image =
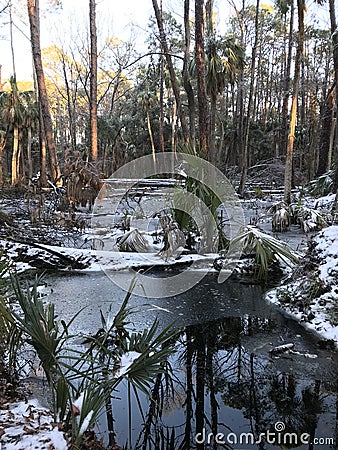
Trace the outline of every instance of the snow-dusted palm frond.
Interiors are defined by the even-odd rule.
[[[148,243],[144,236],[136,229],[135,229],[118,238],[118,242],[119,250],[125,252],[135,252],[144,253],[149,252],[149,248]]]
[[[263,232],[257,227],[248,224],[236,238],[231,241],[230,247],[241,243],[243,247],[244,253],[254,256],[259,278],[265,275],[270,265],[275,262],[279,262],[280,260],[289,265],[298,262],[298,257],[287,244]]]

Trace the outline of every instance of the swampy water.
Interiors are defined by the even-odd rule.
[[[130,300],[130,306],[135,307],[130,327],[140,330],[150,326],[157,317],[161,328],[174,321],[180,331],[176,344],[176,353],[171,359],[172,377],[169,383],[164,380],[154,386],[153,395],[160,407],[154,409],[144,395],[128,397],[128,387],[124,384],[113,397],[113,410],[115,421],[116,441],[121,447],[149,449],[269,449],[288,448],[311,449],[338,449],[338,354],[327,349],[322,349],[317,338],[294,321],[282,315],[280,311],[265,302],[261,286],[230,279],[219,285],[215,275],[208,274],[199,285],[176,297],[147,300],[133,295]],[[48,299],[55,302],[57,313],[66,321],[81,308],[85,308],[73,325],[76,332],[95,333],[100,326],[100,310],[106,315],[119,309],[125,295],[106,275],[89,273],[76,276],[51,276],[46,282],[54,289]],[[294,344],[294,353],[271,354],[271,348],[290,343]],[[105,422],[103,417],[97,429],[106,439]]]

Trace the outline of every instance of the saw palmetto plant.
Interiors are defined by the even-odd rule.
[[[80,337],[70,333],[71,325],[81,312],[80,310],[68,323],[56,320],[54,305],[43,301],[37,288],[41,280],[38,276],[32,287],[23,288],[17,278],[13,276],[12,283],[21,311],[11,312],[10,319],[20,332],[25,343],[35,348],[40,364],[43,369],[52,394],[55,419],[63,423],[66,428],[71,428],[72,442],[76,449],[80,445],[85,431],[95,423],[102,412],[106,410],[110,444],[115,445],[114,420],[112,413],[112,401],[113,393],[122,380],[127,380],[128,386],[132,387],[136,396],[138,389],[150,396],[152,384],[159,375],[164,372],[164,366],[168,358],[173,352],[173,337],[176,331],[170,326],[159,332],[157,321],[148,329],[138,332],[130,332],[127,327],[132,310],[127,306],[132,292],[133,283],[120,309],[111,320],[101,312],[101,328],[93,335],[83,336],[82,345],[74,345],[74,340]]]
[[[329,170],[329,171],[325,173],[316,179],[311,181],[306,187],[306,191],[311,195],[316,196],[324,196],[328,194],[332,191],[334,174],[334,170]]]
[[[272,264],[282,262],[288,265],[291,265],[298,262],[298,257],[289,246],[283,242],[265,233],[255,226],[247,225],[239,235],[230,242],[230,248],[234,245],[242,244],[244,254],[249,255],[254,257],[258,277],[261,278],[265,275]]]
[[[18,360],[17,355],[22,343],[21,338],[22,334],[20,329],[16,326],[16,322],[12,314],[11,306],[9,302],[8,291],[10,284],[9,272],[10,266],[6,257],[1,252],[0,257],[0,364],[2,359],[6,361],[7,374],[12,382],[17,378],[18,372]]]

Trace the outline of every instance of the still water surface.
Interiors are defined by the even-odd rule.
[[[145,449],[205,449],[209,448],[256,449],[296,448],[303,449],[338,449],[338,354],[319,347],[316,338],[291,319],[285,317],[275,308],[266,303],[260,286],[233,280],[218,285],[215,275],[208,275],[199,285],[177,297],[150,300],[135,296],[131,297],[130,306],[135,307],[131,326],[138,330],[149,327],[157,317],[161,328],[173,322],[181,329],[176,345],[177,352],[171,361],[173,384],[166,384],[163,380],[154,387],[153,396],[160,406],[154,410],[144,396],[140,396],[142,414],[134,396],[130,397],[131,415],[128,406],[127,386],[122,386],[113,400],[116,440],[119,445]],[[53,290],[48,299],[56,304],[56,310],[62,320],[70,319],[80,308],[84,308],[74,325],[74,332],[95,333],[100,326],[100,310],[107,315],[110,307],[116,313],[126,295],[104,275],[95,273],[60,277],[54,276],[47,279]],[[293,343],[295,353],[272,357],[270,351],[274,347],[285,343]],[[98,427],[105,437],[105,424],[103,418]],[[284,432],[278,434],[275,430],[284,428]]]

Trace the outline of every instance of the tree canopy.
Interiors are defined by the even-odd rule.
[[[103,17],[93,15],[95,2],[87,5],[88,22],[70,30],[71,39],[60,38],[43,50],[35,34],[46,26],[48,14],[54,14],[55,8],[62,8],[62,2],[50,2],[40,18],[38,1],[33,11],[29,1],[25,12],[22,3],[10,11],[5,1],[0,3],[0,20],[4,23],[31,18],[30,40],[35,58],[41,54],[41,63],[35,64],[36,82],[20,79],[20,68],[16,77],[16,85],[21,97],[36,89],[35,100],[41,111],[37,116],[38,126],[31,127],[25,120],[19,121],[18,138],[6,102],[2,102],[0,118],[1,150],[2,182],[28,180],[32,173],[39,171],[43,162],[41,151],[44,134],[47,139],[47,176],[54,180],[60,175],[66,158],[79,152],[84,162],[92,162],[92,168],[100,177],[106,177],[130,159],[149,153],[156,159],[156,152],[176,150],[177,146],[187,145],[224,171],[241,172],[244,187],[243,170],[249,173],[259,164],[271,162],[283,168],[286,161],[287,185],[303,184],[336,167],[338,142],[335,112],[337,108],[336,81],[338,67],[335,37],[337,33],[333,1],[308,5],[287,1],[276,1],[274,5],[243,0],[240,4],[230,2],[226,7],[211,1],[197,0],[193,2],[185,0],[179,12],[153,1],[153,13],[143,34],[143,50],[136,51],[135,41],[110,34],[99,24]],[[16,177],[11,172],[15,139],[20,141],[21,154]],[[10,80],[1,79],[2,98],[15,94]],[[33,141],[40,149],[40,156],[26,164],[31,157],[30,147]],[[20,50],[13,39],[13,60],[20,60]],[[318,12],[327,13],[328,22],[317,20]],[[299,14],[306,8],[303,30]],[[23,106],[28,117],[33,103]],[[292,116],[291,97],[297,107]],[[292,155],[290,151],[290,132],[293,137]],[[41,86],[41,73],[45,81],[45,92]],[[303,42],[301,49],[298,44],[301,33]],[[228,16],[225,22],[223,9],[227,9]],[[93,132],[97,134],[97,143],[93,137]]]

